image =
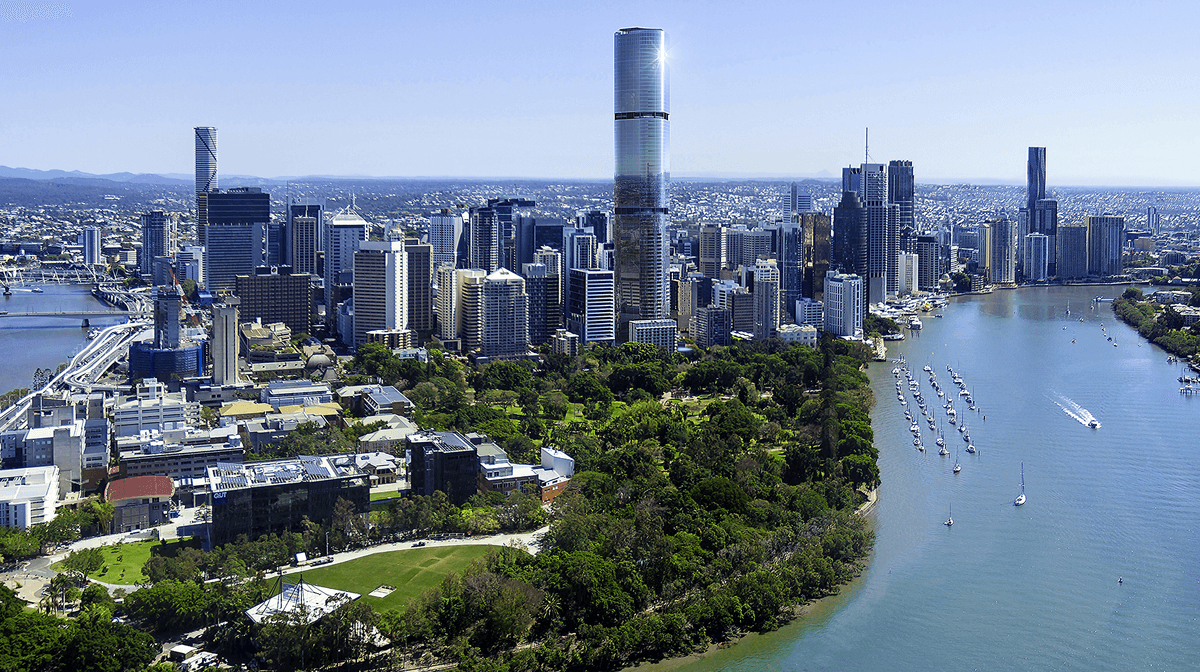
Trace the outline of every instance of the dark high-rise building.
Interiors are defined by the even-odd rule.
[[[1085,217],[1087,246],[1087,275],[1105,277],[1119,275],[1122,271],[1122,252],[1125,236],[1125,228],[1124,217],[1107,214],[1101,215],[1089,215]]]
[[[918,289],[925,291],[936,291],[941,274],[941,263],[940,252],[941,248],[935,236],[917,236],[915,240],[915,251],[918,256]]]
[[[195,183],[197,199],[197,231],[198,241],[201,245],[205,244],[205,227],[207,223],[207,194],[218,191],[217,154],[217,129],[213,127],[195,127]]]
[[[528,333],[530,346],[537,346],[549,341],[556,331],[560,319],[559,278],[549,275],[546,265],[542,263],[529,263],[523,265],[523,275],[526,283],[525,287],[528,298]]]
[[[500,266],[500,226],[495,210],[491,208],[471,208],[468,227],[468,235],[469,243],[467,264],[469,268],[478,268],[490,273]]]
[[[1048,250],[1054,250],[1056,245],[1058,226],[1058,204],[1056,200],[1042,198],[1036,202],[1029,218],[1029,233],[1039,233],[1047,236]],[[1057,265],[1052,256],[1048,264],[1048,274],[1052,276],[1057,275]]]
[[[164,211],[152,211],[141,215],[141,237],[142,247],[140,252],[139,267],[143,276],[149,276],[153,274],[154,258],[174,256],[176,243],[176,229],[174,220],[165,216]]]
[[[204,267],[206,288],[213,291],[233,290],[237,275],[251,275],[264,263],[263,242],[265,231],[270,221],[270,195],[255,187],[243,187],[221,192],[214,192],[207,195],[208,204]]]
[[[630,320],[661,319],[669,318],[668,245],[667,224],[669,209],[669,85],[666,64],[666,35],[662,29],[626,28],[615,33],[615,159],[613,240],[618,316],[617,333],[625,335]]]
[[[317,275],[319,270],[316,265],[316,253],[321,247],[323,240],[321,233],[323,221],[324,199],[305,199],[293,198],[288,204],[285,215],[286,219],[281,250],[281,264],[292,266],[294,271]],[[301,230],[297,231],[296,219],[301,217],[313,218],[312,225],[306,223],[300,226]]]
[[[235,280],[235,294],[240,300],[240,314],[245,321],[260,319],[264,325],[282,321],[295,337],[310,332],[310,322],[313,309],[313,297],[310,274],[294,274],[289,266],[275,267],[275,273],[271,267],[259,267],[253,275],[238,275]]]
[[[800,294],[795,298],[806,297],[820,301],[823,294],[824,278],[832,263],[832,253],[831,244],[832,224],[828,214],[816,212],[807,212],[796,215],[802,227],[804,244],[803,276]],[[785,307],[790,313],[794,308],[794,300]]]
[[[290,225],[291,235],[291,253],[293,264],[293,271],[299,273],[307,273],[316,276],[321,269],[318,265],[318,242],[321,238],[319,231],[319,219],[314,217],[302,216],[293,218]]]
[[[1046,199],[1046,147],[1029,147],[1028,152],[1027,175],[1027,199],[1026,208],[1029,213],[1033,213],[1038,200]]]
[[[433,276],[433,247],[428,244],[421,244],[415,239],[408,239],[405,243],[405,252],[407,256],[407,292],[408,328],[422,334],[432,332],[434,325],[434,316],[432,292]]]
[[[910,252],[908,243],[915,234],[915,185],[912,161],[903,160],[894,160],[889,162],[887,179],[888,203],[898,205],[900,249]]]
[[[839,204],[834,211],[833,225],[834,229],[834,248],[831,262],[842,273],[867,277],[867,235],[865,211],[857,193],[853,191],[845,191]]]
[[[593,235],[595,235],[598,246],[602,245],[610,240],[609,233],[609,218],[608,213],[597,210],[592,211],[582,211],[577,213],[576,220],[576,228],[591,228]]]

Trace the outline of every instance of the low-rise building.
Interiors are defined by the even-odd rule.
[[[55,516],[59,492],[59,470],[57,466],[49,466],[14,469],[0,471],[0,527],[26,529],[33,525],[50,522]]]
[[[114,505],[114,514],[111,524],[111,533],[128,532],[137,529],[145,529],[162,522],[167,518],[175,487],[170,477],[159,475],[149,475],[114,480],[109,482],[105,491],[105,500]]]
[[[451,503],[461,507],[478,490],[477,477],[479,469],[476,446],[465,437],[455,432],[429,432],[411,433],[405,440],[410,454],[410,480],[412,492],[416,495],[429,496],[438,491],[444,492]]]
[[[265,534],[279,534],[297,529],[305,519],[320,524],[330,520],[339,498],[349,501],[357,514],[365,516],[369,511],[369,475],[351,465],[336,467],[325,456],[301,456],[290,459],[239,464],[220,464],[207,469],[207,480],[212,512],[207,543],[217,546],[236,540],[240,534],[254,540]]]
[[[815,326],[807,324],[802,325],[798,324],[784,324],[779,326],[777,332],[777,336],[788,343],[799,343],[813,348],[817,348],[818,338],[818,332]]]
[[[269,383],[260,393],[260,402],[271,405],[277,411],[283,406],[299,405],[304,406],[333,402],[333,396],[329,385],[322,383],[315,383],[305,380],[298,380],[290,381],[276,380]]]
[[[114,434],[118,437],[133,436],[145,429],[171,429],[199,424],[200,414],[200,404],[183,400],[183,395],[168,393],[166,385],[153,378],[147,378],[138,386],[135,395],[113,407],[112,412]]]
[[[122,478],[153,475],[160,475],[175,479],[204,477],[208,467],[221,463],[243,463],[245,452],[240,435],[234,434],[224,443],[215,443],[204,445],[190,445],[154,440],[136,450],[122,451],[119,455],[119,470]]]

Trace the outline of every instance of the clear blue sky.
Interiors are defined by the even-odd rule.
[[[218,126],[220,173],[268,176],[322,175],[610,178],[613,164],[612,33],[625,26],[664,27],[670,38],[673,174],[831,175],[863,158],[863,128],[869,127],[873,160],[911,159],[919,181],[1024,180],[1027,146],[1046,146],[1049,185],[1200,185],[1199,139],[1193,122],[1200,113],[1200,54],[1193,45],[1200,9],[1188,2],[766,2],[512,2],[447,0],[397,3],[269,2],[0,2],[0,164],[41,169],[192,173],[192,126]]]

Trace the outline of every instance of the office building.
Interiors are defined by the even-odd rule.
[[[505,268],[499,268],[486,276],[483,286],[481,332],[479,356],[487,359],[519,357],[528,353],[528,297],[525,291],[525,279]]]
[[[564,255],[564,262],[567,269],[576,268],[598,268],[597,259],[597,241],[590,229],[570,228],[563,228],[563,237],[562,248]]]
[[[20,529],[24,530],[38,524],[51,522],[54,518],[59,497],[59,468],[53,465],[48,466],[0,470],[0,527]]]
[[[1107,277],[1121,274],[1123,269],[1122,260],[1122,252],[1125,236],[1125,228],[1124,217],[1105,214],[1098,216],[1090,215],[1085,218],[1085,225],[1087,229],[1087,272],[1089,276]]]
[[[808,190],[795,182],[790,183],[790,191],[788,201],[788,207],[785,208],[784,217],[786,221],[794,222],[798,222],[798,215],[813,211],[813,206],[812,197]]]
[[[1056,245],[1058,226],[1058,204],[1056,200],[1043,198],[1036,201],[1029,222],[1029,233],[1038,233],[1048,236],[1048,250],[1053,251]],[[1052,276],[1057,272],[1056,264],[1052,253],[1049,263],[1048,273]]]
[[[916,234],[915,215],[915,182],[912,162],[907,160],[892,160],[887,167],[887,200],[889,204],[895,204],[898,208],[898,235],[901,242],[900,248],[907,252],[911,251],[905,243],[909,242]]]
[[[610,226],[609,214],[603,211],[595,210],[590,211],[579,211],[576,215],[576,228],[581,228],[590,229],[596,240],[598,246],[602,246],[610,240],[609,230]]]
[[[336,314],[337,305],[353,294],[353,277],[354,257],[361,243],[367,239],[367,222],[352,209],[348,207],[339,212],[329,219],[324,228],[324,269],[326,312],[328,317]]]
[[[1018,244],[1016,224],[1006,217],[1001,217],[992,224],[991,280],[995,284],[1013,284],[1016,280],[1015,272]]]
[[[59,424],[38,426],[22,430],[11,430],[0,434],[0,455],[5,469],[11,469],[53,466],[57,468],[58,480],[57,488],[60,493],[78,491],[83,484],[85,421],[81,419],[65,419]]]
[[[811,325],[819,329],[823,329],[824,323],[824,311],[823,302],[808,298],[800,298],[795,303],[795,323],[802,325]]]
[[[698,270],[708,278],[720,278],[720,272],[726,265],[726,233],[724,227],[713,224],[702,224],[700,228],[699,239]]]
[[[867,235],[867,302],[872,303],[883,302],[887,297],[895,295],[898,289],[899,219],[899,205],[888,203],[888,174],[886,165],[863,163],[857,174],[858,192],[865,211]],[[854,185],[854,180],[847,181],[844,171],[843,192]]]
[[[830,270],[825,277],[824,324],[824,331],[842,338],[853,339],[861,339],[863,335],[864,306],[862,280],[859,276],[839,273]]]
[[[151,283],[155,286],[171,285],[175,284],[176,279],[174,259],[168,256],[157,256],[152,260],[150,278]]]
[[[501,238],[502,227],[497,210],[490,207],[477,207],[470,210],[468,238],[468,267],[481,269],[489,273],[500,267],[501,261]]]
[[[428,241],[432,247],[433,263],[436,268],[446,264],[457,266],[457,254],[463,230],[463,216],[461,211],[457,209],[445,208],[429,216]]]
[[[567,329],[578,336],[583,344],[595,342],[614,342],[616,337],[615,310],[615,280],[613,271],[598,269],[568,269]]]
[[[153,274],[153,262],[156,257],[169,257],[175,254],[177,239],[177,231],[175,221],[165,215],[163,211],[152,211],[141,215],[141,237],[142,247],[140,253],[140,271],[142,275],[148,277]]]
[[[204,281],[203,267],[204,247],[190,245],[184,247],[177,252],[175,260],[175,279],[181,283],[189,279],[198,286],[202,286]]]
[[[936,291],[939,285],[939,281],[942,274],[941,267],[941,247],[936,236],[926,235],[921,235],[916,237],[914,246],[917,257],[917,288],[922,291]]]
[[[834,247],[831,262],[839,271],[865,277],[867,272],[868,245],[867,240],[866,214],[857,192],[844,191],[839,205],[835,208],[833,220],[834,234]]]
[[[207,194],[207,218],[204,261],[206,288],[215,293],[234,290],[237,275],[252,275],[258,267],[265,263],[263,241],[270,218],[270,195],[255,187],[243,187]]]
[[[289,328],[294,336],[310,333],[310,322],[313,311],[313,294],[310,275],[293,273],[289,266],[271,268],[263,266],[258,268],[253,275],[238,275],[235,280],[235,293],[240,300],[240,313],[244,321],[260,321],[264,324],[281,322]]]
[[[413,494],[420,496],[430,496],[437,491],[444,492],[451,503],[459,507],[477,492],[479,467],[477,447],[458,432],[420,432],[408,435],[405,439],[411,460],[410,465],[410,482]]]
[[[154,311],[154,339],[150,342],[136,342],[130,345],[128,358],[130,379],[154,378],[160,380],[177,380],[203,374],[203,345],[183,336],[179,323],[183,296],[177,286],[162,286],[155,288]]]
[[[803,254],[801,263],[803,274],[800,291],[796,298],[802,296],[822,300],[824,275],[832,266],[832,221],[828,214],[814,212],[798,214],[798,219],[802,228]]]
[[[690,329],[693,340],[700,348],[709,348],[715,346],[729,346],[732,342],[731,312],[726,308],[714,306],[706,306],[697,309],[693,315]]]
[[[528,328],[530,345],[537,346],[547,342],[552,338],[560,323],[561,305],[559,298],[559,278],[549,276],[546,265],[541,263],[523,264],[523,273],[526,283],[526,291],[528,298]]]
[[[82,262],[87,265],[95,265],[103,263],[102,256],[101,229],[99,225],[93,226],[85,227],[78,237],[78,241],[82,248]]]
[[[661,29],[627,28],[615,33],[615,154],[613,239],[615,244],[614,277],[621,333],[630,320],[669,318],[669,294],[668,271],[669,241],[667,231],[669,211],[669,94],[666,64],[666,35]]]
[[[350,463],[335,467],[327,457],[300,456],[290,459],[242,464],[222,463],[207,469],[207,489],[211,507],[211,521],[208,526],[208,543],[215,547],[236,540],[241,534],[253,540],[266,535],[298,531],[305,522],[325,524],[331,521],[337,502],[342,499],[350,501],[356,514],[365,516],[369,511],[370,475]]]
[[[292,266],[294,272],[320,276],[324,269],[318,265],[318,253],[323,247],[323,201],[295,200],[289,203],[286,213],[287,220],[283,237],[286,242],[283,252],[281,263]]]
[[[1026,280],[1040,282],[1047,280],[1049,276],[1048,266],[1049,254],[1049,237],[1040,233],[1031,233],[1026,236],[1024,245],[1025,255],[1023,262],[1023,267]]]
[[[415,237],[405,240],[405,253],[407,257],[407,292],[408,328],[426,336],[431,333],[434,327],[435,319],[432,302],[433,268],[432,245],[419,243]]]
[[[1027,187],[1026,208],[1028,212],[1033,213],[1038,201],[1046,198],[1046,147],[1028,147],[1027,174]],[[1042,233],[1046,231],[1037,231]]]
[[[755,339],[762,339],[774,337],[781,321],[780,316],[780,274],[779,269],[774,259],[759,259],[756,263],[754,271],[754,287],[753,291],[754,305],[753,332]]]
[[[634,320],[629,322],[628,329],[628,342],[644,343],[668,350],[674,350],[678,341],[678,325],[674,319],[663,319],[661,320]]]
[[[1083,278],[1088,275],[1088,227],[1084,225],[1065,225],[1059,226],[1056,244],[1053,253],[1056,259],[1057,277],[1064,279],[1072,279]]]
[[[217,155],[217,129],[213,127],[195,127],[195,185],[197,200],[197,230],[198,242],[202,245],[206,244],[207,206],[207,195],[218,191]]]
[[[238,309],[241,301],[236,297],[227,297],[223,303],[217,303],[212,305],[212,345],[211,349],[213,362],[212,375],[213,384],[219,386],[236,384],[240,340],[238,332]]]
[[[557,298],[559,305],[559,327],[562,323],[562,319],[566,312],[567,284],[568,279],[563,262],[563,256],[559,250],[546,246],[540,246],[533,254],[533,263],[545,265],[549,284],[557,283]]]
[[[367,332],[378,330],[408,329],[408,281],[407,258],[404,242],[398,241],[362,241],[354,255],[353,268],[354,288],[354,324],[353,347],[358,348],[367,342]]]

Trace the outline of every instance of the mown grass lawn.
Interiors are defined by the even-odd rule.
[[[151,556],[151,551],[154,547],[163,546],[159,540],[148,540],[139,542],[123,543],[101,547],[104,563],[99,570],[90,574],[89,578],[110,584],[133,585],[147,580],[140,570]],[[182,543],[183,539],[169,542],[166,546]],[[52,569],[61,570],[61,562],[53,565]]]
[[[303,571],[303,577],[306,582],[319,586],[358,593],[379,611],[401,608],[411,599],[418,597],[439,584],[451,572],[463,572],[471,563],[484,558],[493,546],[480,545],[415,548],[376,554],[343,563]],[[397,589],[385,598],[370,597],[369,593],[386,584]],[[300,575],[294,574],[289,577],[294,580]]]

